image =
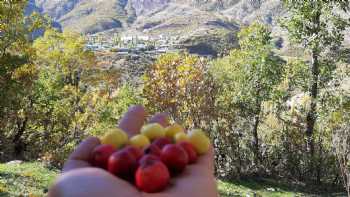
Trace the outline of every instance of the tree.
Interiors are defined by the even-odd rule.
[[[334,129],[333,138],[332,142],[335,152],[335,154],[339,163],[340,168],[340,172],[343,179],[343,183],[348,194],[349,197],[350,195],[350,140],[350,97],[345,97],[347,98],[342,98],[340,103],[342,107],[338,109],[331,113],[329,124],[332,125],[332,129]]]
[[[23,149],[22,136],[27,126],[28,121],[27,116],[29,112],[26,109],[31,107],[32,101],[30,95],[37,72],[37,68],[33,62],[35,55],[35,51],[31,46],[32,38],[32,34],[37,30],[45,26],[44,22],[38,14],[34,13],[26,18],[24,15],[24,11],[27,5],[27,1],[8,0],[8,1],[0,1],[0,115],[0,136],[2,139],[3,135],[11,141],[10,144],[14,146],[15,155],[20,156]]]
[[[223,58],[217,61],[211,69],[216,80],[220,82],[221,88],[219,99],[223,105],[227,105],[224,108],[232,107],[239,110],[242,117],[246,117],[249,122],[251,122],[253,140],[252,147],[254,155],[254,160],[256,165],[262,161],[259,148],[260,147],[258,130],[262,115],[262,104],[272,98],[274,87],[280,83],[283,72],[283,66],[284,62],[273,54],[273,45],[270,31],[263,25],[254,22],[251,26],[243,28],[238,35],[240,48],[232,50],[229,56]]]
[[[303,1],[295,0],[283,0],[284,4],[288,10],[290,15],[284,21],[283,26],[288,30],[291,40],[296,43],[301,44],[304,49],[310,56],[310,66],[309,71],[311,75],[309,83],[308,92],[311,98],[311,105],[307,115],[305,132],[307,137],[306,141],[307,149],[310,159],[310,165],[309,170],[312,175],[313,169],[313,159],[315,150],[313,136],[318,115],[317,110],[317,104],[319,96],[319,90],[324,86],[331,76],[331,72],[336,68],[335,63],[339,60],[330,53],[340,48],[344,37],[344,31],[348,24],[346,18],[342,17],[340,12],[349,10],[350,6],[349,1],[345,0],[334,0],[330,1],[320,0],[307,0]]]
[[[35,64],[38,65],[38,77],[34,84],[34,88],[32,94],[33,101],[32,114],[29,118],[30,127],[26,130],[27,142],[34,148],[34,144],[39,145],[42,150],[37,150],[37,154],[49,152],[55,155],[59,155],[63,157],[65,152],[69,152],[70,148],[87,134],[86,130],[94,124],[93,117],[94,113],[88,113],[89,104],[92,97],[89,91],[89,87],[84,81],[90,73],[88,72],[95,63],[95,57],[93,53],[85,49],[85,40],[77,34],[68,32],[61,33],[52,29],[48,29],[43,37],[36,39],[33,45],[36,52],[36,57]],[[33,141],[34,136],[38,139],[35,144]],[[43,144],[45,138],[48,140]]]
[[[60,165],[75,146],[78,143],[88,135],[102,135],[107,128],[115,127],[117,121],[130,105],[135,104],[139,104],[142,102],[134,88],[128,84],[120,86],[120,71],[112,69],[102,69],[95,66],[95,56],[93,52],[85,49],[85,40],[79,34],[68,32],[61,33],[51,29],[46,31],[43,37],[37,39],[34,43],[34,47],[37,53],[37,57],[35,62],[38,66],[38,79],[35,81],[33,95],[33,112],[29,122],[30,126],[26,131],[26,140],[31,146],[30,157],[35,158],[44,155],[52,164]],[[36,149],[40,146],[40,150]]]
[[[350,122],[347,118],[347,120],[341,124],[338,123],[339,125],[334,134],[333,139],[334,137],[333,142],[335,150],[336,155],[340,165],[340,169],[343,180],[344,185],[348,194],[349,197],[350,195],[350,159],[349,161],[350,153],[349,151],[350,147]],[[348,115],[350,114],[346,114],[347,117],[344,116],[344,119],[350,116]]]
[[[127,111],[130,106],[135,105],[142,105],[144,101],[143,98],[141,98],[139,89],[138,89],[131,85],[126,83],[120,86],[116,89],[112,95],[101,96],[101,94],[95,95],[96,99],[95,98],[94,106],[89,113],[96,114],[96,124],[90,128],[92,134],[97,135],[101,135],[107,129],[115,126],[118,121],[122,116]]]
[[[214,102],[214,98],[216,94],[214,85],[208,77],[206,69],[206,61],[194,55],[184,54],[170,53],[160,56],[157,60],[146,73],[144,77],[145,83],[143,89],[143,95],[146,100],[146,106],[153,112],[161,111],[168,112],[173,120],[183,123],[190,127],[193,126],[199,127],[204,119],[210,119],[210,114],[216,111],[213,107]]]
[[[328,83],[325,88],[320,91],[320,100],[322,100],[322,107],[319,111],[320,122],[319,126],[325,130],[327,130],[330,140],[330,148],[333,154],[337,160],[339,165],[334,163],[335,168],[337,169],[343,179],[342,181],[344,186],[348,193],[348,196],[350,196],[350,131],[350,91],[349,87],[346,82],[350,75],[350,65],[346,63],[342,63],[334,72],[335,76],[333,80]],[[324,136],[325,139],[328,136]]]
[[[119,34],[114,34],[113,40],[113,44],[116,46],[121,46],[122,42],[121,37]]]

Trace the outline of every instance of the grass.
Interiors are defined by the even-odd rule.
[[[14,164],[0,164],[0,197],[26,196],[35,197],[45,196],[49,187],[52,183],[59,172],[57,169],[50,169],[41,163],[35,162],[30,163]],[[336,197],[347,196],[344,194],[327,194],[319,195],[305,192],[305,189],[292,187],[285,184],[281,184],[274,180],[264,179],[259,181],[250,179],[248,180],[232,182],[218,181],[218,186],[221,197],[310,197],[323,196]]]
[[[281,197],[287,197],[302,196],[302,194],[298,192],[294,192],[283,189],[279,187],[276,187],[276,185],[270,185],[260,184],[256,182],[252,181],[242,181],[234,183],[219,181],[218,187],[220,192],[221,197],[250,196],[254,197],[254,193],[257,196]]]
[[[221,197],[346,197],[346,193],[326,192],[320,192],[317,188],[311,189],[314,191],[308,191],[311,187],[293,186],[283,183],[279,183],[278,181],[269,179],[265,179],[255,180],[251,179],[247,180],[236,181],[232,182],[218,181],[218,187]]]
[[[44,196],[47,191],[49,185],[53,182],[59,170],[49,169],[42,164],[37,162],[34,163],[12,164],[0,164],[0,197],[15,196],[27,196],[31,197]]]

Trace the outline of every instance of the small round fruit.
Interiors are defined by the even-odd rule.
[[[154,155],[160,157],[161,153],[161,149],[157,146],[153,144],[151,144],[144,149],[144,154],[149,154]]]
[[[122,151],[125,151],[130,153],[134,156],[137,161],[143,156],[143,151],[140,149],[133,146],[128,146],[124,148],[123,147]]]
[[[149,155],[145,155],[139,160],[139,164],[141,165],[146,162],[149,162],[149,160],[155,160],[160,161],[160,158],[158,156],[154,155],[153,155],[147,154]]]
[[[184,141],[189,141],[189,140],[188,136],[184,133],[180,132],[182,133],[177,133],[174,138],[175,142],[178,143]]]
[[[150,140],[145,136],[140,134],[138,135],[136,135],[131,138],[130,137],[129,144],[131,145],[138,148],[143,148],[149,145],[150,144]]]
[[[188,142],[182,141],[184,142],[180,142],[178,145],[182,147],[187,152],[189,160],[189,164],[192,164],[196,162],[198,157],[196,152],[193,146],[193,145]]]
[[[111,145],[116,148],[119,148],[127,143],[128,139],[128,137],[126,133],[122,130],[118,128],[116,128],[108,130],[100,140],[101,142],[101,144],[107,144]]]
[[[141,129],[141,134],[145,135],[147,137],[151,140],[153,140],[157,138],[164,137],[165,135],[165,131],[163,127],[160,124],[156,123],[152,123],[150,124],[144,125]]]
[[[107,169],[108,161],[109,157],[117,150],[112,146],[110,145],[100,145],[96,147],[95,147],[93,151],[92,152],[92,161],[91,161],[93,166],[99,167],[105,169]]]
[[[166,145],[168,144],[172,144],[172,142],[171,138],[166,137],[162,137],[162,138],[155,139],[152,144],[156,145],[157,146],[161,149]]]
[[[210,147],[210,140],[205,134],[202,130],[198,129],[197,129],[190,131],[188,134],[189,141],[194,147],[196,151],[199,155],[207,153]]]
[[[185,132],[184,128],[180,125],[176,123],[173,124],[165,128],[165,131],[166,137],[173,138],[174,138],[177,133],[182,133],[180,132],[184,133]]]
[[[148,161],[141,164],[138,168],[135,174],[135,182],[137,187],[141,190],[145,192],[150,193],[159,192],[166,188],[170,179],[170,175],[169,171],[165,165],[161,161],[153,160],[148,160]]]
[[[185,168],[189,161],[187,152],[180,146],[175,144],[168,144],[170,145],[166,145],[162,150],[161,155],[161,161],[167,166],[170,171],[176,174],[182,172]]]
[[[125,178],[126,179],[132,176],[136,170],[137,166],[137,162],[135,158],[130,152],[124,151],[119,151],[114,153],[109,157],[108,164],[108,171],[113,174],[121,178]]]

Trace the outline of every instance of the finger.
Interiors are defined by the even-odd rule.
[[[91,165],[88,161],[76,160],[68,160],[64,165],[62,172],[65,173],[73,170],[89,167],[91,167]]]
[[[120,179],[116,177],[101,169],[93,168],[86,168],[72,171],[64,174],[58,178],[54,185],[50,188],[48,197],[61,197],[70,196],[75,197],[82,196],[86,197],[107,196],[116,196],[131,197],[140,196],[139,191],[133,186],[127,182]]]
[[[149,121],[151,123],[158,123],[164,127],[170,126],[169,125],[169,121],[168,114],[166,113],[158,113],[154,115]]]
[[[187,166],[185,171],[174,179],[176,179],[175,183],[178,179],[178,181],[193,182],[197,181],[200,179],[207,181],[208,178],[213,178],[214,174],[214,159],[213,148],[210,148],[208,152],[204,155],[199,156],[197,161],[195,164]]]
[[[145,121],[147,113],[146,112],[143,106],[137,105],[138,106],[133,106],[129,108],[128,112],[124,115],[119,124],[119,128],[123,129],[124,131],[128,133],[129,136],[132,136],[138,133],[139,133],[140,130]]]
[[[91,153],[96,146],[100,145],[100,141],[98,138],[94,137],[89,137],[78,145],[78,146],[73,153],[69,156],[68,160],[65,164],[63,170],[63,171],[67,171],[78,168],[86,167],[90,166],[89,162],[91,154]]]
[[[98,137],[89,137],[78,145],[78,146],[75,150],[70,156],[69,159],[72,160],[80,160],[87,161],[90,159],[90,155],[94,148],[102,143],[100,141]]]
[[[199,155],[197,162],[195,164],[187,166],[187,168],[184,174],[182,175],[185,177],[189,177],[189,176],[193,177],[197,177],[210,176],[214,174],[214,152],[212,147],[210,147],[209,151],[204,155]]]
[[[210,171],[214,172],[214,149],[211,145],[207,153],[204,155],[199,156],[198,161],[196,165],[197,166],[201,168],[205,168],[210,170]]]

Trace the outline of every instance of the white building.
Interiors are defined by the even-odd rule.
[[[121,41],[125,42],[132,41],[133,40],[133,36],[123,36],[122,38],[121,36]]]

